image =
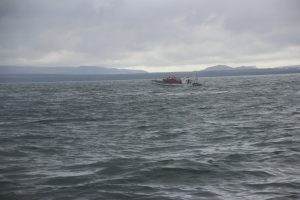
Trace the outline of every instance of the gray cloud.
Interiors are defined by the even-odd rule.
[[[65,0],[61,1],[39,0],[0,0],[0,64],[23,65],[60,66],[65,65],[93,65],[148,69],[154,71],[198,69],[204,66],[216,64],[274,66],[300,63],[300,13],[300,4],[298,0],[253,0],[249,1],[227,0],[222,1],[216,0],[199,1],[195,0],[97,0]]]

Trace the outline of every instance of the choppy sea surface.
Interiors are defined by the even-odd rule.
[[[55,200],[59,199],[82,200],[88,199],[119,200],[127,199],[138,200],[196,200],[200,199],[219,200],[275,200],[300,199],[300,75],[291,75],[203,78],[201,87],[165,87],[151,84],[150,80],[120,81],[0,84],[0,200]]]

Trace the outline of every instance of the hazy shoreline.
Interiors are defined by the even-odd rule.
[[[266,75],[289,74],[300,74],[300,68],[275,68],[261,69],[255,68],[257,69],[247,69],[239,70],[241,69],[221,70],[205,70],[194,72],[175,72],[153,73],[144,73],[122,74],[68,74],[0,74],[0,83],[9,83],[32,82],[55,82],[78,81],[89,81],[112,80],[127,80],[150,79],[159,79],[167,76],[172,75],[179,77],[186,77],[198,75],[196,76],[201,77],[211,77],[234,76],[249,76]]]

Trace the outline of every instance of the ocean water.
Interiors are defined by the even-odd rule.
[[[200,199],[221,200],[267,199],[272,200],[300,199],[300,75],[291,75],[203,78],[204,85],[200,87],[166,87],[154,85],[148,80],[44,83],[28,83],[0,84],[0,200],[55,200],[59,199],[82,200],[98,199],[102,200],[155,200],[196,200]]]

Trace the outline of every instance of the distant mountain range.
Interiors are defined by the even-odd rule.
[[[97,75],[120,74],[144,74],[149,72],[142,70],[135,70],[125,69],[91,66],[67,67],[46,67],[24,66],[0,66],[0,74],[59,74],[82,75]],[[207,67],[206,69],[198,71],[200,73],[208,74],[221,73],[231,73],[238,72],[236,73],[247,72],[277,71],[288,70],[300,70],[300,65],[295,65],[278,67],[274,68],[258,68],[255,66],[248,66],[232,67],[225,65],[217,65],[215,66]],[[168,72],[171,73],[173,72]]]
[[[200,71],[186,72],[175,72],[153,73],[147,73],[146,71],[138,70],[131,70],[111,68],[99,67],[46,67],[48,68],[31,67],[0,66],[0,83],[21,82],[46,82],[69,81],[88,81],[111,80],[122,80],[145,79],[160,79],[169,76],[184,77],[188,77],[197,75],[199,77],[208,77],[231,76],[242,76],[259,75],[282,74],[287,74],[300,73],[300,65],[287,66],[272,68],[258,68],[251,66],[232,67],[224,65],[219,65],[213,66]]]
[[[209,67],[203,70],[206,71],[215,71],[230,70],[246,70],[253,69],[257,69],[256,66],[245,66],[235,67],[235,68],[225,65],[218,65],[210,67]]]
[[[248,66],[232,67],[225,65],[217,65],[215,66],[209,67],[203,70],[199,71],[197,71],[197,75],[201,77],[231,76],[237,76],[258,75],[279,74],[300,73],[300,65],[296,65],[286,66],[271,68],[258,68],[255,66]]]
[[[100,67],[94,66],[90,66],[68,67],[45,67],[23,66],[0,66],[0,74],[66,74],[81,75],[85,75],[92,74],[90,75],[101,74],[130,74],[147,73],[146,71],[140,70],[121,69],[115,68]]]
[[[236,67],[232,67],[225,65],[215,65],[217,66],[212,66],[207,68],[201,71],[217,71],[234,70],[261,70],[268,69],[272,70],[289,69],[300,69],[300,65],[295,65],[285,66],[273,68],[258,68],[255,66],[244,66]]]

